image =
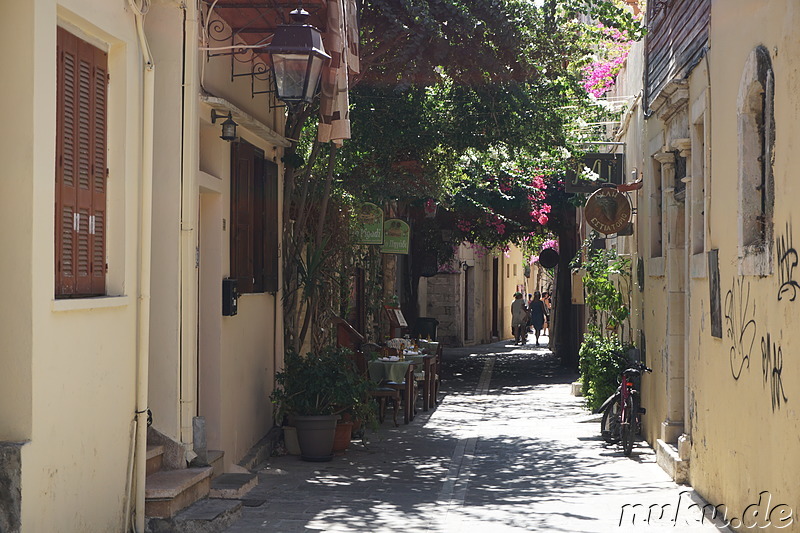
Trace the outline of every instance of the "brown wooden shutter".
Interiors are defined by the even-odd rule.
[[[264,250],[265,254],[264,263],[264,288],[266,292],[274,293],[278,291],[279,275],[279,236],[281,229],[279,225],[278,208],[278,165],[271,161],[265,161],[265,222],[264,235],[265,245]]]
[[[105,290],[106,144],[107,55],[99,49],[58,27],[57,40],[58,68],[57,76],[56,203],[55,223],[56,259],[56,296],[83,296],[104,294]]]
[[[265,267],[266,263],[265,246],[266,207],[265,178],[265,159],[262,151],[255,150],[252,199],[253,213],[253,240],[252,244],[253,254],[253,265],[254,281],[253,292],[265,292]]]
[[[254,147],[248,143],[235,141],[232,145],[231,166],[231,238],[230,245],[231,277],[238,280],[238,290],[243,293],[253,292],[254,279],[253,272],[253,233],[252,206]]]

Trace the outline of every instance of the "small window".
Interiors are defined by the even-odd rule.
[[[238,280],[238,290],[243,293],[278,292],[278,178],[277,165],[273,162],[265,159],[263,152],[252,145],[243,141],[232,143],[231,198],[231,234],[230,249],[231,277]]]
[[[653,165],[653,178],[650,193],[650,209],[651,213],[650,220],[650,232],[651,236],[650,243],[650,257],[654,258],[663,256],[662,235],[663,214],[662,211],[662,174],[660,162],[654,160]]]
[[[107,95],[108,81],[107,56],[105,52],[61,28],[57,28],[57,87],[55,186],[55,297],[60,298],[105,295],[106,261],[106,223],[107,217],[106,194],[107,162]]]
[[[705,227],[706,223],[705,212],[705,163],[706,159],[704,119],[702,118],[694,126],[692,133],[692,154],[691,163],[692,169],[691,192],[691,246],[693,254],[702,254],[705,250]]]
[[[739,214],[738,221],[740,274],[765,275],[771,274],[771,246],[773,226],[774,186],[773,170],[775,129],[773,108],[774,98],[774,76],[769,53],[765,47],[759,46],[751,53],[745,66],[739,90],[738,103],[739,167]]]

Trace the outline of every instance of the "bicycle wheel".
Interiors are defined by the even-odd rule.
[[[619,402],[613,402],[604,410],[602,419],[601,420],[601,437],[608,443],[613,443],[618,441],[620,436],[619,417]]]
[[[638,394],[633,396],[633,414],[632,418],[634,422],[634,434],[639,438],[642,434],[642,416],[640,404],[640,400]]]
[[[621,424],[621,437],[624,455],[627,457],[632,453],[633,446],[635,438],[635,415],[633,411],[633,402],[631,396],[626,399],[622,415]]]

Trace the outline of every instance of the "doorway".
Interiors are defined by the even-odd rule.
[[[220,380],[221,350],[221,324],[222,310],[221,293],[223,241],[223,223],[222,194],[200,188],[198,239],[199,244],[198,257],[198,378],[197,383],[198,415],[205,418],[208,449],[221,449],[221,384]]]

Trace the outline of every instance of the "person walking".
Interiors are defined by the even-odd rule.
[[[549,336],[550,330],[550,317],[552,308],[550,292],[544,291],[542,293],[542,301],[545,307],[545,319],[543,327],[543,335]]]
[[[529,311],[531,316],[531,322],[533,326],[536,340],[536,346],[539,346],[539,338],[545,321],[546,311],[545,305],[541,298],[541,292],[536,291],[532,302],[531,302]]]
[[[527,338],[528,313],[522,293],[516,292],[514,295],[514,300],[511,305],[512,323],[512,329],[515,339],[515,344],[524,344],[524,342]]]
[[[528,311],[528,322],[526,326],[526,332],[528,333],[532,332],[532,323],[530,317],[531,317],[530,308],[531,310],[531,305],[533,301],[533,295],[529,293],[527,296],[526,304],[526,308]]]

